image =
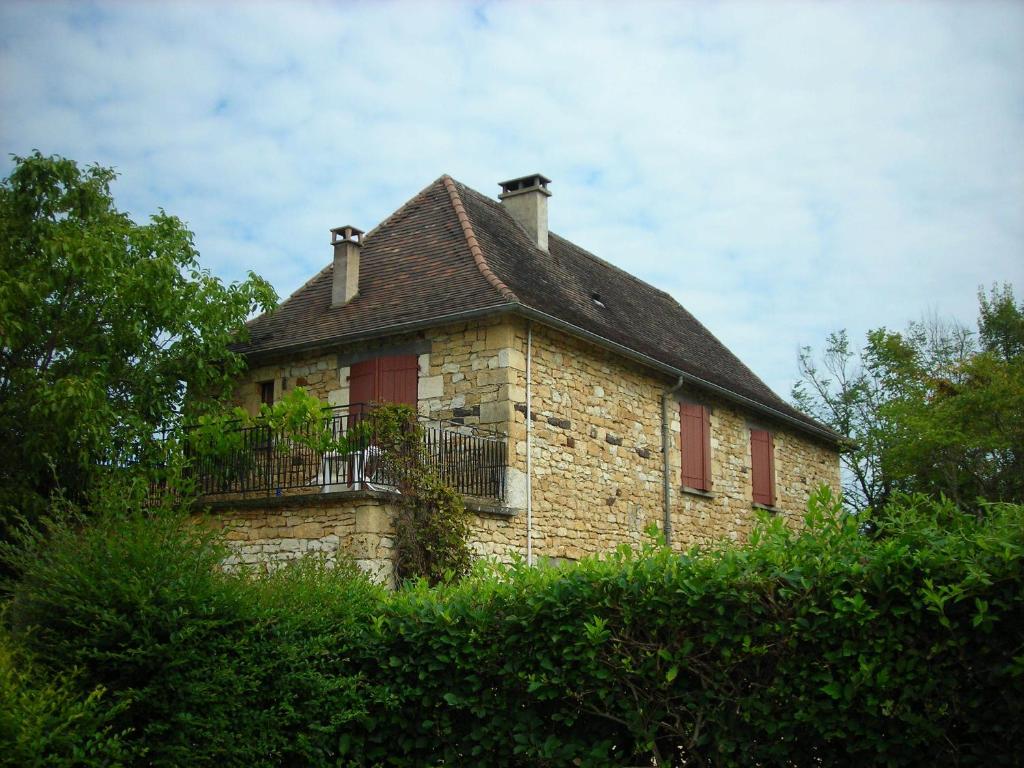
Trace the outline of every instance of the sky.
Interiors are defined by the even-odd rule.
[[[255,270],[286,297],[331,260],[329,228],[350,223],[367,231],[444,172],[485,194],[497,196],[499,181],[538,172],[551,178],[550,229],[672,294],[775,390],[786,397],[796,379],[799,347],[822,347],[828,332],[845,328],[859,343],[867,330],[935,315],[975,325],[978,287],[1007,282],[1024,299],[1024,2],[715,2],[204,2],[1,2],[0,7],[0,173],[33,149],[117,169],[116,204],[140,222],[161,208],[187,222],[206,266],[227,281]]]

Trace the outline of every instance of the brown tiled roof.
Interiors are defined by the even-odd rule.
[[[428,186],[363,238],[358,295],[344,306],[332,307],[333,261],[287,299],[272,313],[260,316],[249,322],[250,338],[236,350],[253,356],[275,353],[341,339],[366,336],[398,326],[414,325],[466,310],[482,310],[508,303],[478,268],[443,177]]]
[[[254,357],[392,333],[469,315],[516,311],[597,337],[697,380],[826,437],[838,437],[782,400],[670,295],[609,264],[554,233],[549,233],[549,253],[537,248],[501,204],[443,175],[363,238],[359,291],[357,297],[342,307],[331,307],[332,267],[331,263],[272,312],[250,321],[250,339],[236,349]]]

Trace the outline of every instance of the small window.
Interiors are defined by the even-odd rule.
[[[711,476],[710,429],[710,409],[700,404],[682,403],[680,407],[682,482],[685,487],[703,491],[710,491],[712,486]]]
[[[765,430],[751,429],[751,473],[754,503],[770,507],[775,505],[774,460],[774,443],[772,433]]]
[[[272,381],[259,382],[260,401],[262,404],[273,405],[274,401],[274,382]]]

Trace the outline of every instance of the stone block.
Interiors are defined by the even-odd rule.
[[[324,535],[324,529],[321,523],[317,522],[305,522],[289,529],[290,536],[297,539],[318,539]]]
[[[505,400],[509,400],[515,403],[522,403],[525,411],[526,387],[515,384],[503,384],[499,386],[498,395],[498,399]]]
[[[515,377],[514,372],[509,369],[500,369],[496,368],[482,371],[477,375],[477,381],[479,386],[510,384],[515,383]]]
[[[440,375],[428,377],[420,377],[418,384],[418,399],[423,400],[442,397],[444,392],[444,377]]]
[[[511,348],[505,348],[498,351],[497,360],[497,366],[503,368],[510,368],[525,371],[526,367],[525,355],[521,351]]]
[[[390,559],[384,558],[358,558],[354,561],[358,567],[369,576],[369,578],[377,583],[392,587],[396,585],[395,580],[393,564]]]
[[[506,470],[505,478],[506,494],[506,504],[515,509],[525,509],[527,504],[527,477],[524,471],[511,467]]]
[[[509,324],[503,323],[501,324],[492,326],[486,329],[486,343],[485,348],[489,350],[496,350],[512,346],[514,342],[513,327]]]
[[[353,558],[357,559],[376,558],[380,544],[381,538],[380,534],[374,533],[358,533],[353,534],[349,542],[349,553]]]
[[[360,506],[355,513],[355,532],[359,534],[376,533],[383,533],[391,530],[391,521],[388,508],[380,504]]]
[[[507,402],[501,401],[485,403],[480,405],[480,422],[490,424],[510,421],[512,410]]]

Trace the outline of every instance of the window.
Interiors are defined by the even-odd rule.
[[[260,401],[262,404],[273,405],[274,401],[274,381],[266,381],[258,383],[260,397]]]
[[[682,403],[680,407],[682,466],[682,481],[684,486],[698,490],[707,491],[711,490],[710,414],[710,410],[706,406],[688,403]]]
[[[415,409],[417,405],[417,391],[418,357],[414,355],[401,355],[372,359],[352,364],[349,377],[350,391],[349,400],[353,407],[353,415],[364,412],[368,403],[383,402],[401,403],[409,405]]]
[[[775,503],[774,462],[774,445],[772,433],[765,430],[751,429],[751,473],[754,503],[773,507]]]

